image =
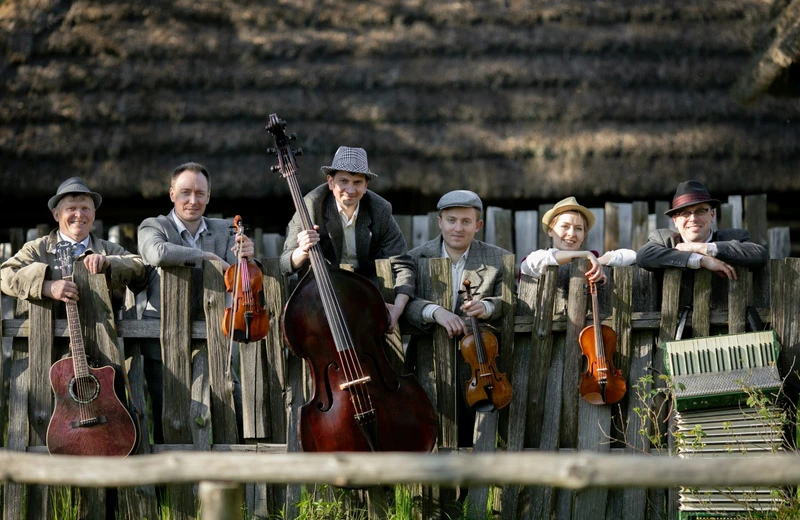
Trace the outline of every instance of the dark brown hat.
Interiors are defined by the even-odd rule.
[[[671,209],[665,212],[665,215],[672,216],[677,213],[683,208],[701,203],[709,203],[714,209],[720,205],[720,201],[712,198],[706,188],[699,181],[691,180],[679,184],[672,200]]]

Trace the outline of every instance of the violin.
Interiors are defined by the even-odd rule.
[[[364,451],[403,451],[430,452],[435,445],[437,429],[436,413],[425,391],[413,375],[397,376],[385,355],[389,316],[379,289],[368,279],[350,271],[329,267],[318,242],[308,251],[311,266],[299,282],[285,305],[282,319],[285,342],[293,354],[307,360],[312,380],[312,397],[300,408],[299,434],[301,447],[305,452]],[[294,157],[301,154],[301,149],[292,150],[287,141],[297,137],[284,134],[286,123],[272,113],[266,129],[274,136],[276,147],[267,150],[278,157],[278,165],[271,167],[287,181],[298,216],[307,231],[314,228],[297,180],[297,168]]]
[[[237,262],[229,267],[224,274],[225,290],[231,294],[232,298],[231,306],[225,309],[222,325],[223,333],[230,338],[231,343],[234,341],[246,343],[262,340],[269,332],[270,326],[268,314],[263,306],[264,299],[263,288],[263,274],[260,268],[256,265],[249,263],[242,253],[241,242],[238,242],[237,257]],[[241,216],[235,215],[234,222],[237,237],[244,236],[244,229]],[[230,355],[228,361],[230,363]]]
[[[582,353],[586,361],[586,368],[581,377],[579,391],[582,398],[589,403],[594,405],[613,404],[622,399],[626,392],[626,383],[623,374],[613,365],[613,355],[616,350],[617,337],[613,329],[600,323],[598,308],[597,287],[595,282],[588,282],[592,298],[592,312],[593,324],[583,328],[579,335],[579,342]]]
[[[496,359],[498,355],[498,342],[496,336],[488,331],[481,331],[477,317],[470,316],[472,333],[466,334],[461,341],[461,352],[464,358],[470,366],[472,377],[466,383],[466,399],[468,406],[476,411],[487,412],[503,408],[510,403],[512,396],[511,386],[504,374],[499,371],[496,365]],[[472,283],[468,280],[463,281],[465,289],[465,301],[471,301],[472,297],[470,288]]]

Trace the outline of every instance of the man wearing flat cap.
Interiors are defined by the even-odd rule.
[[[679,184],[669,210],[664,213],[673,219],[677,232],[667,229],[659,229],[650,234],[648,242],[637,251],[637,263],[645,269],[652,270],[674,267],[697,269],[704,268],[730,279],[736,279],[736,272],[733,266],[744,266],[750,268],[758,268],[764,266],[769,258],[768,253],[764,247],[750,241],[749,233],[743,229],[725,229],[713,231],[712,226],[720,201],[712,198],[704,186],[695,179]]]
[[[99,238],[91,232],[96,212],[102,201],[101,195],[90,190],[80,178],[74,176],[60,184],[55,195],[48,200],[48,207],[58,225],[49,235],[26,243],[15,255],[0,266],[0,281],[3,292],[18,299],[38,300],[49,298],[65,302],[79,300],[78,288],[75,283],[61,279],[55,247],[58,242],[65,241],[73,244],[73,255],[83,262],[89,272],[95,274],[105,273],[108,285],[111,290],[123,288],[130,284],[139,285],[145,283],[145,267],[140,257],[129,252],[119,245]]]
[[[342,146],[336,151],[331,166],[324,166],[320,169],[328,181],[309,192],[304,199],[314,226],[312,230],[305,229],[297,212],[288,225],[284,250],[280,259],[281,270],[287,277],[297,273],[302,276],[309,267],[309,252],[313,245],[319,243],[326,260],[334,267],[344,264],[352,264],[355,272],[369,278],[377,285],[375,259],[390,259],[394,276],[395,302],[387,305],[390,317],[390,330],[393,330],[408,301],[413,294],[415,273],[413,264],[408,256],[406,242],[392,215],[392,205],[368,188],[369,182],[379,177],[369,169],[367,155],[365,149]]]
[[[453,294],[453,308],[447,309],[415,295],[406,307],[404,317],[410,324],[422,330],[429,330],[435,323],[445,328],[449,336],[453,338],[468,333],[465,318],[474,316],[482,320],[491,321],[500,318],[502,313],[501,297],[503,270],[503,255],[511,253],[501,248],[473,238],[483,226],[482,214],[483,208],[482,201],[476,193],[466,190],[456,190],[444,194],[436,205],[439,211],[438,224],[441,231],[439,236],[411,250],[409,254],[415,263],[422,259],[441,258],[450,258]],[[464,399],[458,399],[459,432],[459,446],[471,446],[475,412],[467,408]],[[460,381],[469,380],[469,365],[461,358],[457,368]],[[464,280],[469,280],[473,297],[472,301],[464,301],[463,284]],[[415,359],[416,343],[412,337],[406,359]]]

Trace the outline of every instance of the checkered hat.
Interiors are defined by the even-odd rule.
[[[363,148],[353,148],[344,146],[340,146],[336,152],[331,166],[321,166],[321,171],[327,175],[332,175],[337,171],[342,171],[364,175],[369,180],[376,179],[378,175],[370,171],[368,166],[367,153]]]

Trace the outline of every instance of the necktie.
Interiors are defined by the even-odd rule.
[[[83,243],[76,243],[73,249],[73,255],[76,259],[78,257],[85,251],[86,247]]]

